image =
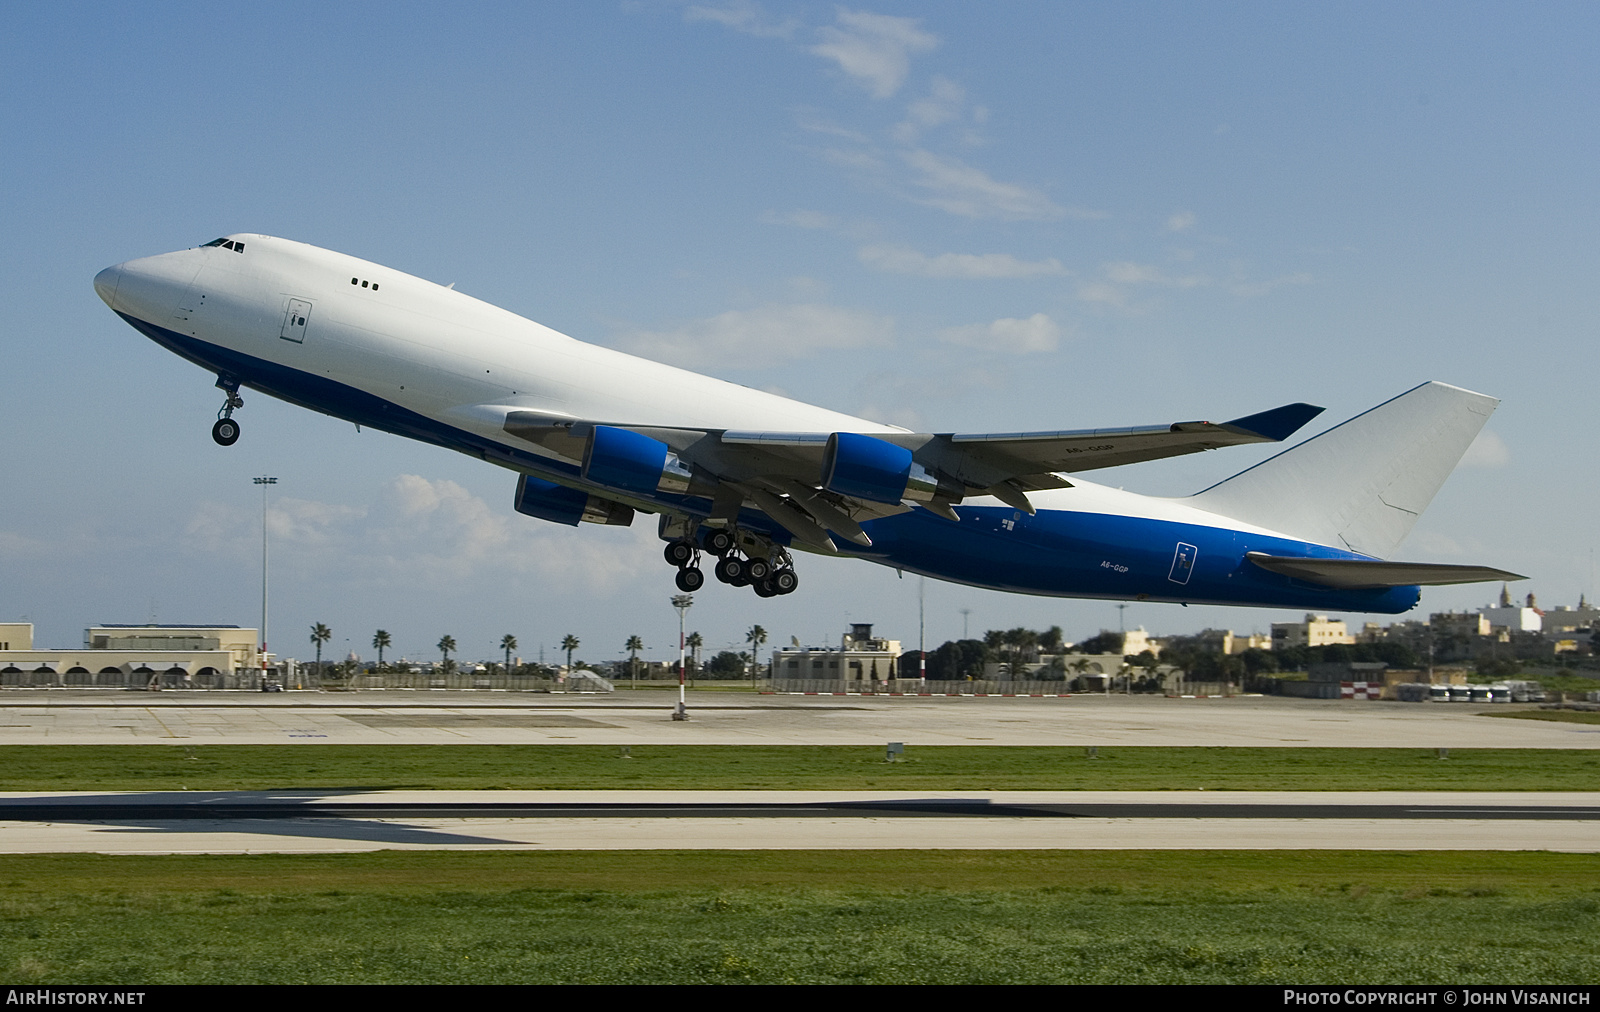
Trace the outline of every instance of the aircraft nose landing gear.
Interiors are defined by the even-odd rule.
[[[240,425],[231,417],[234,410],[243,406],[243,399],[238,393],[239,384],[237,380],[219,376],[216,386],[226,392],[227,398],[223,407],[219,410],[217,420],[212,429],[212,437],[216,443],[222,446],[231,446],[238,440],[240,433]]]

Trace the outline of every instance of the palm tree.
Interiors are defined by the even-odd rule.
[[[383,656],[384,649],[392,645],[392,640],[390,634],[386,631],[381,629],[376,631],[372,643],[373,647],[378,651],[378,669],[381,671],[384,667]]]
[[[451,669],[450,664],[449,655],[450,651],[455,650],[457,645],[455,640],[450,635],[446,635],[441,638],[437,645],[443,655],[443,661],[442,668],[447,672]]]
[[[625,647],[630,653],[630,668],[635,687],[637,680],[637,653],[645,647],[639,635],[631,635],[626,642]]]
[[[331,629],[321,622],[313,624],[310,639],[316,647],[316,667],[320,677],[321,671],[321,653],[322,645],[331,639]]]
[[[509,676],[511,669],[510,664],[511,652],[517,648],[517,640],[512,634],[507,634],[502,638],[501,645],[505,655],[505,670]]]
[[[758,664],[756,656],[761,646],[768,641],[768,633],[761,625],[755,625],[748,632],[746,638],[751,645],[752,677],[752,687],[755,687]]]
[[[579,639],[575,636],[571,634],[567,634],[563,639],[560,647],[565,650],[567,655],[567,672],[570,677],[572,669],[572,654],[580,645]]]
[[[686,646],[690,649],[692,661],[692,667],[694,671],[698,672],[700,661],[700,650],[703,644],[703,637],[697,632],[692,632],[686,637],[685,642]]]

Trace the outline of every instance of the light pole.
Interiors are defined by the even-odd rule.
[[[261,487],[263,496],[262,553],[262,598],[260,659],[262,688],[265,689],[267,678],[268,608],[268,486],[275,485],[279,479],[269,476],[260,476],[252,479],[253,483]]]
[[[919,580],[919,671],[918,675],[920,683],[919,690],[926,689],[925,617],[925,593],[926,579],[923,575]]]
[[[681,594],[671,597],[671,604],[678,611],[680,626],[679,653],[680,695],[677,706],[672,715],[672,720],[687,720],[688,716],[686,706],[685,687],[685,616],[687,611],[693,604],[692,595]]]

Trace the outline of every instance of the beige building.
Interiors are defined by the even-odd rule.
[[[773,652],[771,677],[775,679],[813,679],[855,681],[884,681],[902,676],[898,670],[902,642],[873,636],[871,624],[855,623],[841,639],[841,645],[838,649],[803,647],[781,648]],[[903,677],[917,677],[917,671],[909,671]]]
[[[228,626],[108,625],[86,629],[83,647],[60,649],[34,649],[32,624],[0,624],[0,685],[43,687],[162,687],[216,688],[237,686],[240,678],[258,672],[261,663],[257,651],[257,629]]]
[[[1429,627],[1435,636],[1441,637],[1448,636],[1463,638],[1470,638],[1490,635],[1492,623],[1489,617],[1481,613],[1464,613],[1448,612],[1431,614],[1429,621]]]
[[[1590,606],[1585,597],[1581,595],[1577,608],[1560,605],[1551,610],[1544,611],[1541,617],[1541,630],[1548,635],[1569,633],[1573,630],[1588,629],[1592,631],[1600,621],[1600,609]]]
[[[1346,623],[1340,620],[1331,620],[1325,615],[1317,615],[1308,613],[1301,622],[1272,623],[1272,649],[1277,650],[1303,646],[1315,647],[1336,644],[1354,644],[1356,639],[1347,632]]]

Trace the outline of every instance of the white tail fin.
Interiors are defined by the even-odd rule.
[[[1403,540],[1499,403],[1497,399],[1438,382],[1428,382],[1191,497],[1189,503],[1204,510],[1309,541],[1386,559]]]

